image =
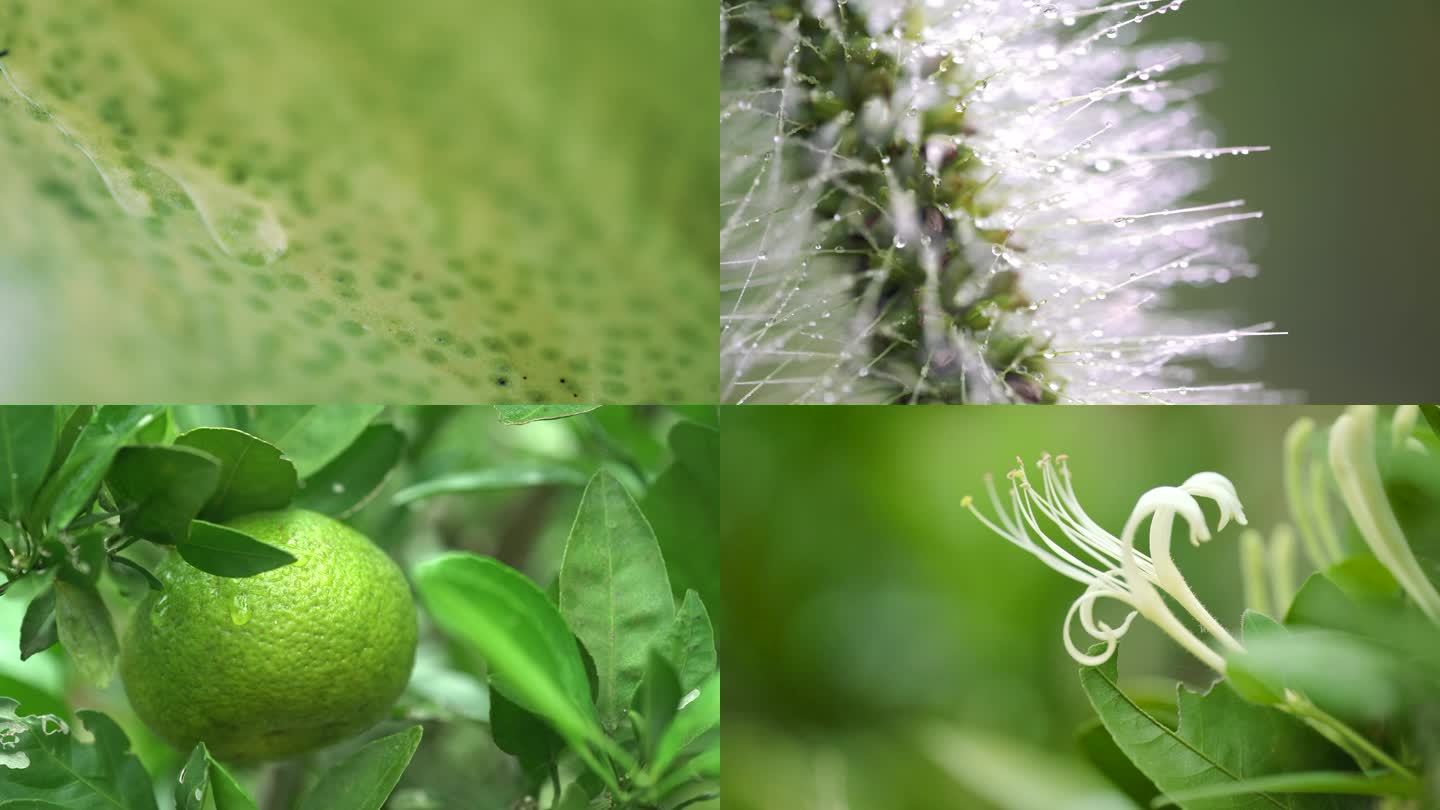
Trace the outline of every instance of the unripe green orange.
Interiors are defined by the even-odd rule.
[[[417,619],[409,587],[397,565],[363,535],[328,517],[302,509],[246,515],[227,525],[295,555],[297,562],[247,578],[223,578],[201,572],[172,552],[155,571],[166,587],[145,597],[131,620],[122,649],[120,672],[133,709],[150,728],[183,751],[202,741],[218,758],[241,761],[283,758],[331,744],[361,731],[384,717],[407,683],[416,650]]]

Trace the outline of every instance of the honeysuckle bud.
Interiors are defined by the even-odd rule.
[[[1173,287],[1225,283],[1257,272],[1235,237],[1237,226],[1262,216],[1239,199],[1198,205],[1213,160],[1263,151],[1264,146],[1221,147],[1196,103],[1210,83],[1186,70],[1209,60],[1206,49],[1191,42],[1143,43],[1135,35],[1148,19],[1180,9],[1184,0],[1085,4],[1008,0],[721,0],[721,362],[724,399],[747,402],[1227,402],[1268,396],[1254,384],[1205,384],[1201,366],[1232,367],[1245,359],[1243,338],[1274,333],[1269,323],[1246,327],[1166,310]]]
[[[1376,411],[1375,406],[1352,406],[1335,422],[1330,432],[1329,455],[1330,466],[1345,504],[1361,535],[1375,556],[1391,573],[1410,597],[1431,619],[1440,622],[1440,594],[1423,572],[1388,501],[1380,475],[1375,447]],[[1397,415],[1396,423],[1403,425],[1404,415]],[[1402,435],[1408,438],[1410,430],[1405,430]],[[1410,427],[1415,423],[1411,416]]]
[[[1196,497],[1212,498],[1220,508],[1220,529],[1232,520],[1245,525],[1245,514],[1231,481],[1216,473],[1199,473],[1178,487],[1159,487],[1142,494],[1118,538],[1106,530],[1085,512],[1075,495],[1066,456],[1040,458],[1042,488],[1031,486],[1022,464],[1010,474],[1009,509],[1003,505],[990,476],[985,479],[986,489],[996,514],[993,520],[978,510],[968,495],[961,501],[985,526],[1036,557],[1053,570],[1087,586],[1067,613],[1062,636],[1067,651],[1079,664],[1094,665],[1108,660],[1138,614],[1150,620],[1208,666],[1223,674],[1225,661],[1171,611],[1162,592],[1229,649],[1238,650],[1242,647],[1194,595],[1170,554],[1175,517],[1185,520],[1192,543],[1206,542],[1212,536]],[[1095,617],[1096,603],[1109,598],[1133,609],[1117,627]],[[1078,617],[1082,630],[1106,647],[1095,655],[1079,649],[1070,636],[1070,626]],[[1135,534],[1149,520],[1149,554],[1135,549]],[[1036,516],[1043,515],[1069,544],[1069,548],[1049,535]]]

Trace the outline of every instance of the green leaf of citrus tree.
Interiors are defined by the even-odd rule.
[[[586,476],[572,467],[556,464],[521,463],[474,471],[449,474],[407,487],[396,493],[392,502],[397,506],[440,495],[547,485],[583,486],[587,481]]]
[[[57,579],[54,585],[56,593],[56,618],[58,638],[80,673],[86,680],[101,687],[108,685],[119,653],[118,640],[107,608],[93,586],[81,586]]]
[[[719,728],[721,720],[721,685],[720,674],[716,671],[699,688],[694,696],[676,712],[672,721],[660,738],[651,762],[650,772],[657,775],[665,774],[696,740]]]
[[[162,406],[102,406],[95,411],[93,418],[81,427],[68,456],[40,490],[35,503],[36,514],[52,531],[63,528],[82,511],[94,496],[112,461],[122,446],[132,441],[137,434],[161,414]]]
[[[1348,761],[1343,753],[1295,719],[1272,708],[1246,703],[1223,680],[1202,695],[1179,687],[1179,723],[1173,731],[1140,708],[1117,686],[1117,655],[1098,667],[1085,667],[1080,670],[1081,683],[1103,724],[1118,746],[1162,792],[1169,793],[1233,783],[1262,776],[1301,771],[1344,770]],[[1340,797],[1291,795],[1266,792],[1248,796],[1181,802],[1186,810],[1334,810],[1358,806]]]
[[[684,693],[674,668],[665,657],[653,649],[647,660],[647,666],[636,697],[636,707],[643,720],[643,744],[648,756],[654,757],[658,745],[675,716]]]
[[[564,747],[564,741],[543,719],[519,706],[497,689],[490,691],[490,730],[496,746],[519,760],[529,786],[533,788],[542,782]]]
[[[56,599],[55,590],[52,584],[34,597],[28,605],[22,621],[19,639],[20,657],[22,661],[54,645],[58,639],[56,624]]]
[[[370,742],[326,772],[301,803],[300,810],[380,810],[404,772],[419,745],[423,729],[417,725],[400,732]]]
[[[220,475],[215,490],[202,509],[201,516],[208,520],[221,522],[250,512],[279,509],[289,505],[297,490],[297,475],[294,465],[273,445],[240,430],[228,428],[200,427],[176,437],[175,444],[204,452],[217,459],[220,465]]]
[[[688,690],[698,687],[717,666],[717,654],[708,613],[698,594],[690,589],[685,595],[673,622],[662,640],[660,650],[675,669],[682,688]]]
[[[249,423],[255,433],[279,447],[293,463],[300,478],[307,478],[336,458],[348,448],[383,409],[381,405],[332,404],[328,405],[298,405],[258,406]]]
[[[106,479],[111,491],[123,513],[120,523],[127,533],[163,544],[182,543],[188,535],[189,525],[215,490],[220,477],[221,466],[213,455],[183,446],[150,446],[123,447],[117,454]]]
[[[433,619],[451,636],[475,648],[484,657],[490,670],[492,683],[518,705],[550,722],[573,745],[600,738],[588,680],[578,646],[563,618],[535,584],[516,571],[492,559],[466,554],[448,554],[422,564],[416,571],[417,588]]]
[[[598,403],[584,405],[495,405],[501,423],[512,425],[518,425],[534,421],[562,419],[592,411],[599,407]]]
[[[281,549],[264,543],[239,531],[206,521],[198,520],[192,522],[189,539],[176,547],[180,554],[190,565],[213,575],[233,578],[253,576],[294,562],[296,557]]]
[[[106,715],[92,711],[78,711],[77,718],[94,740],[82,743],[61,719],[50,715],[18,716],[16,702],[0,696],[0,724],[6,728],[7,743],[0,757],[0,807],[39,808],[49,803],[67,810],[154,810],[156,805],[152,783],[141,762],[129,751],[130,743],[122,730]]]
[[[678,598],[692,588],[710,605],[720,605],[719,488],[719,462],[720,434],[715,430],[689,423],[681,423],[672,428],[669,439],[674,460],[651,486],[642,503],[642,509],[654,528],[668,567],[671,584]],[[719,615],[714,617],[716,638],[724,637]]]
[[[59,409],[53,406],[0,406],[0,518],[14,522],[28,511],[31,500],[40,486],[48,469],[58,440],[60,425]]]
[[[193,750],[190,757],[181,771],[174,793],[176,810],[257,810],[257,805],[222,765],[211,757],[202,741]]]
[[[559,606],[561,614],[596,662],[600,691],[596,702],[600,720],[609,728],[615,728],[625,717],[642,676],[650,647],[665,633],[674,617],[675,606],[659,545],[644,515],[618,480],[601,471],[587,485],[566,545],[559,575]]]
[[[359,510],[378,492],[402,455],[406,440],[404,434],[390,424],[378,424],[367,427],[353,443],[336,458],[306,478],[296,500],[297,506],[337,517],[342,519]]]
[[[148,590],[163,590],[163,584],[149,569],[130,559],[116,555],[109,558],[111,574],[124,580],[117,583],[123,596],[132,596],[139,592],[142,588]]]
[[[466,24],[475,6],[463,0],[435,0],[415,9],[380,0],[260,1],[213,7],[180,0],[77,0],[16,5],[27,13],[7,14],[0,93],[0,177],[6,177],[8,206],[27,215],[0,224],[0,284],[10,305],[0,323],[0,343],[27,346],[17,390],[77,401],[148,396],[185,401],[349,399],[436,401],[699,401],[716,399],[716,120],[692,100],[716,95],[714,14],[702,4],[660,2],[491,4],[482,27]]]

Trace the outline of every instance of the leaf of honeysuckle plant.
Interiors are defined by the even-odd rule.
[[[1179,725],[1172,730],[1143,710],[1118,687],[1118,656],[1113,656],[1101,666],[1081,668],[1081,682],[1096,712],[1118,746],[1163,793],[1229,784],[1262,776],[1305,771],[1342,771],[1354,769],[1344,753],[1294,719],[1274,709],[1245,702],[1225,681],[1218,682],[1203,694],[1179,686]],[[1265,792],[1253,795],[1179,802],[1185,810],[1336,810],[1364,806],[1350,799],[1330,796],[1307,796]]]
[[[464,0],[399,5],[379,0],[202,4],[179,0],[41,2],[2,0],[0,40],[0,168],[9,216],[0,216],[0,344],[31,346],[9,391],[52,398],[302,401],[324,398],[486,402],[703,401],[716,399],[715,120],[701,105],[676,101],[715,96],[714,10],[704,4],[646,0],[488,4],[480,18]]]

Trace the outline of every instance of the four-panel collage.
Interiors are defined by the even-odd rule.
[[[62,810],[1440,810],[1440,404],[1433,373],[1440,209],[1439,5],[1433,0],[717,0],[466,2],[459,0],[0,0],[0,809]]]

